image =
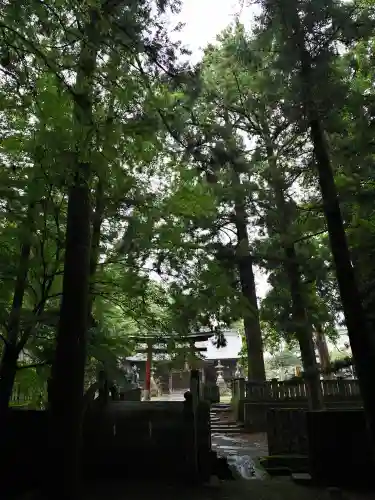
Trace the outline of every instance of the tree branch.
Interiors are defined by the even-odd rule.
[[[304,241],[313,237],[316,236],[327,233],[327,228],[316,233],[306,235],[294,241],[294,243],[298,243],[302,241]]]

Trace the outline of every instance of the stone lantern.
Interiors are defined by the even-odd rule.
[[[223,376],[223,370],[224,366],[222,365],[220,360],[218,360],[218,362],[216,366],[217,376],[216,383],[219,388],[220,394],[222,394],[226,392],[227,390],[227,386]]]
[[[240,363],[237,362],[236,365],[236,369],[234,375],[235,378],[242,378],[242,368],[240,364]]]

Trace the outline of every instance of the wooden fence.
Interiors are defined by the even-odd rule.
[[[267,414],[270,409],[300,409],[305,411],[309,409],[308,386],[305,381],[269,381],[261,383],[257,382],[247,382],[243,379],[234,379],[232,386],[232,398],[236,419],[245,423],[246,426],[254,432],[263,432],[267,430]],[[358,380],[336,379],[334,380],[322,380],[321,384],[325,409],[359,408],[363,406]]]
[[[247,382],[245,385],[245,399],[252,402],[263,401],[281,402],[288,401],[305,401],[308,397],[308,385],[303,381],[299,382],[279,381],[269,381],[271,382],[261,383]],[[321,383],[322,392],[324,400],[356,400],[361,399],[360,391],[358,381],[354,379],[337,379],[333,380],[322,380]]]
[[[283,402],[305,402],[308,398],[308,385],[303,381],[268,381],[264,383],[252,382],[245,382],[244,379],[235,379],[232,384],[233,394],[238,398],[250,402],[282,403]],[[361,396],[358,381],[354,379],[336,379],[334,380],[322,380],[321,385],[324,400],[335,401],[361,400]]]
[[[11,398],[10,402],[12,406],[29,407],[35,409],[40,408],[44,408],[47,400],[47,383],[43,389],[37,391],[32,389],[26,390],[22,389],[18,384],[15,384],[13,389]]]

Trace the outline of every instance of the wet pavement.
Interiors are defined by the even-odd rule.
[[[211,424],[213,428],[212,437],[212,448],[217,454],[220,457],[226,458],[234,477],[248,480],[251,479],[265,479],[268,475],[259,464],[258,458],[268,455],[267,443],[265,434],[245,434],[240,428],[235,429],[236,424],[234,422],[229,408],[221,408],[214,405],[211,410]],[[184,401],[183,391],[152,398],[153,401]],[[225,430],[232,428],[230,432],[226,433]]]
[[[212,448],[217,454],[220,457],[226,458],[229,466],[235,478],[250,479],[267,479],[267,474],[259,464],[259,458],[268,455],[267,443],[265,434],[249,434],[243,433],[240,429],[236,433],[234,428],[231,432],[225,433],[224,429],[229,427],[235,423],[227,420],[232,420],[230,411],[217,411],[213,408],[211,411],[211,424],[214,429],[212,433]],[[184,401],[183,392],[177,392],[157,397],[152,398],[153,401]],[[218,427],[223,429],[219,432],[215,432]]]
[[[245,479],[267,479],[267,474],[259,464],[258,458],[267,455],[267,446],[264,434],[252,435],[240,435],[236,434],[227,435],[220,433],[212,433],[212,449],[217,452],[219,457],[225,457],[235,477]]]

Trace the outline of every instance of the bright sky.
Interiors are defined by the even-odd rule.
[[[191,58],[193,62],[197,62],[200,58],[202,53],[201,49],[211,43],[215,42],[216,36],[228,26],[235,18],[238,14],[242,23],[246,26],[250,26],[252,18],[258,9],[252,5],[247,6],[245,5],[252,3],[248,0],[183,0],[183,5],[181,13],[177,17],[177,22],[181,22],[185,24],[184,30],[176,34],[176,38],[181,40],[193,53]],[[245,6],[240,5],[244,2]]]

